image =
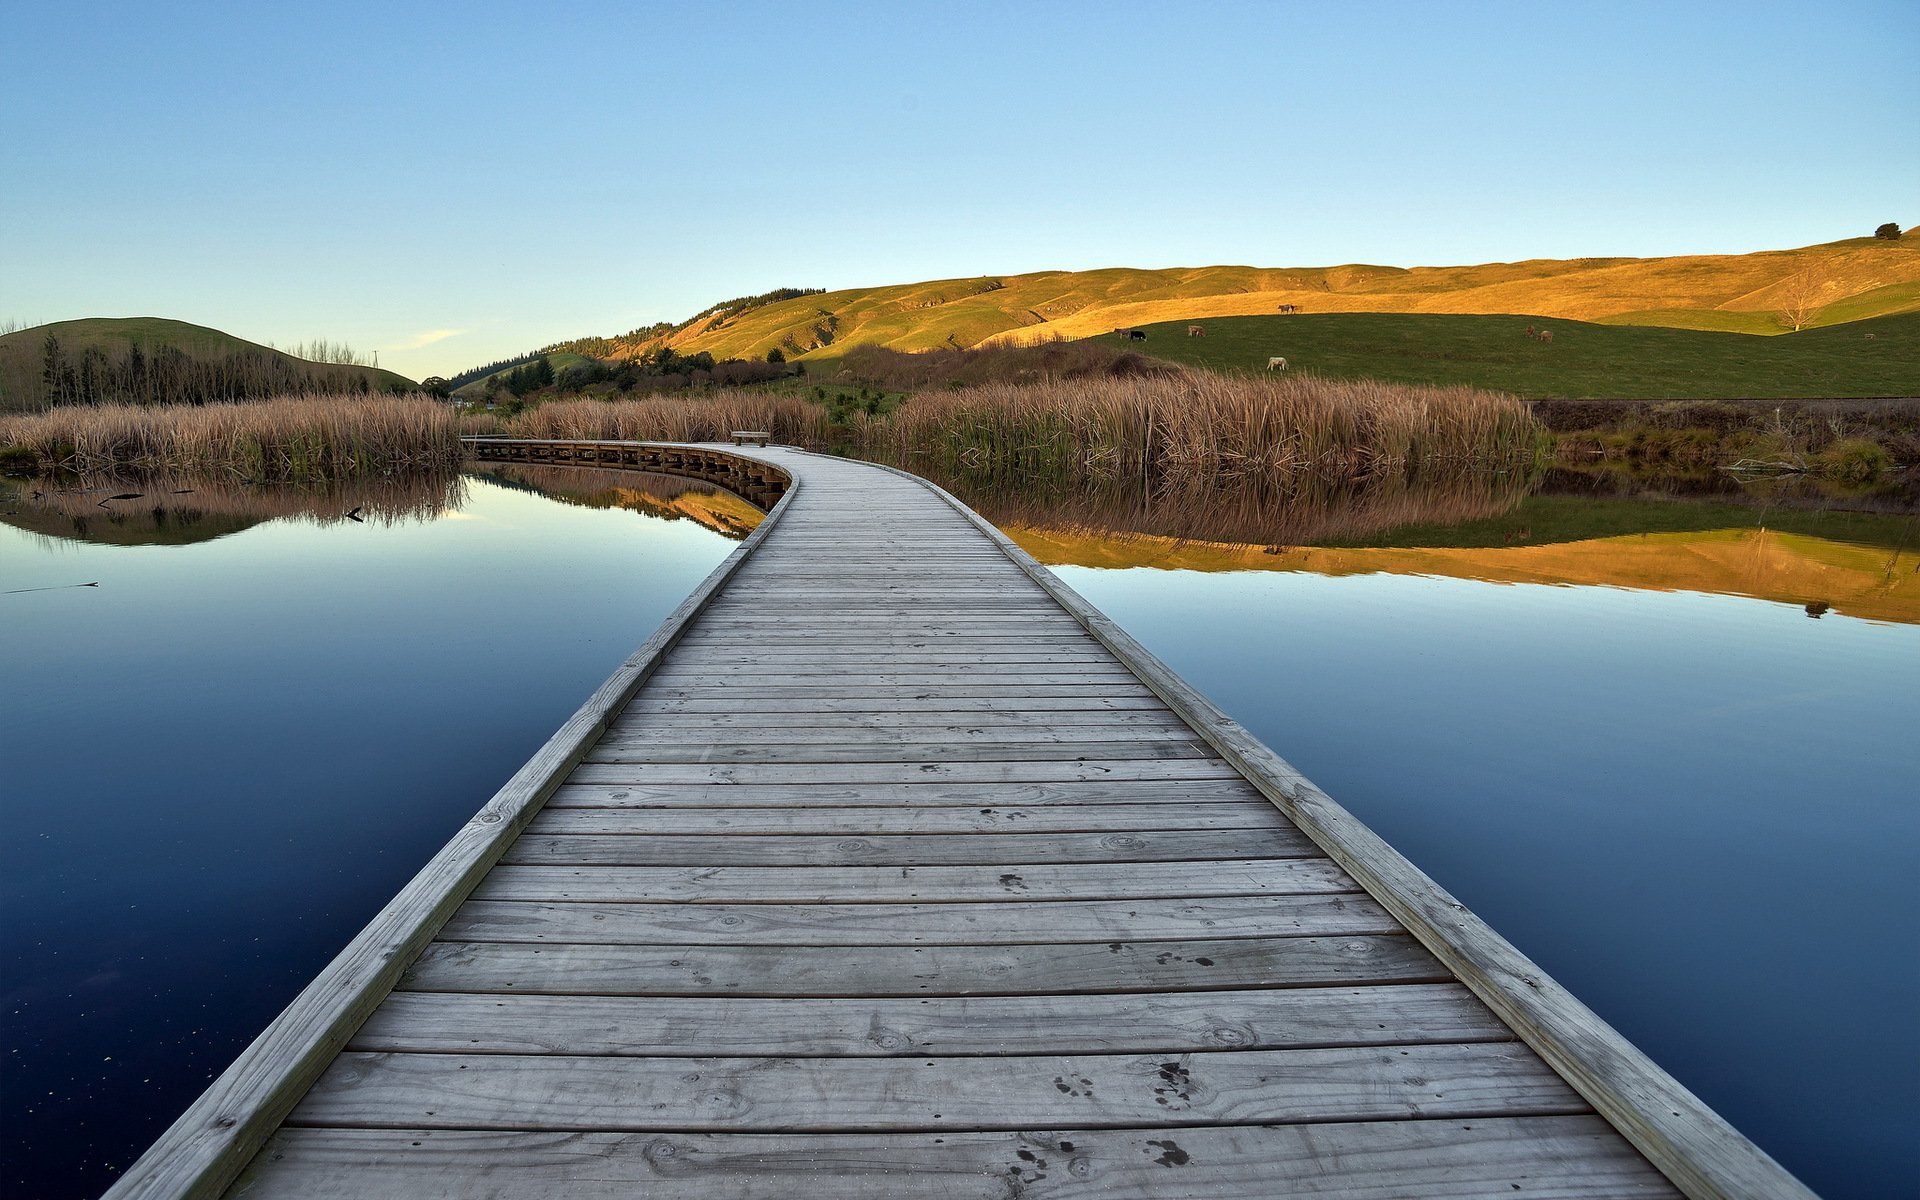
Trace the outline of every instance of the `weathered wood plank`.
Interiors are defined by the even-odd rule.
[[[1027,713],[1057,714],[1111,712],[1164,712],[1164,704],[1143,687],[1104,689],[1078,688],[1066,694],[1007,696],[992,694],[966,696],[950,689],[939,695],[926,695],[923,689],[895,689],[866,696],[825,695],[814,689],[788,689],[790,696],[768,696],[736,689],[725,695],[715,695],[700,689],[650,689],[630,704],[625,712],[636,717],[662,713],[709,715],[737,714],[744,720],[763,714],[823,715],[970,712],[1003,712],[1014,718]]]
[[[1124,872],[1100,863],[952,866],[723,867],[497,866],[471,894],[480,899],[555,901],[638,902],[831,903],[984,902],[1050,899],[1169,898],[1228,895],[1333,893],[1358,890],[1350,878],[1327,859],[1261,859],[1204,862],[1132,862]]]
[[[1400,984],[1369,987],[1051,996],[899,998],[606,997],[397,992],[358,1031],[348,1049],[381,1052],[829,1057],[939,1054],[1154,1053],[1513,1040],[1511,1031],[1459,984]]]
[[[1210,1124],[1538,1115],[1588,1111],[1583,1100],[1532,1053],[1504,1042],[1249,1051],[1222,1054],[947,1057],[903,1061],[887,1058],[695,1058],[667,1060],[652,1068],[602,1056],[343,1053],[288,1117],[288,1125],[357,1127],[800,1132],[1033,1129],[1063,1125],[1172,1127]]]
[[[500,860],[503,864],[674,866],[919,866],[969,864],[1129,863],[1322,857],[1318,847],[1293,828],[1277,826],[1262,830],[1173,830],[1094,834],[919,834],[885,835],[817,834],[740,836],[729,834],[522,834]]]
[[[585,762],[569,778],[578,782],[767,784],[858,783],[903,784],[934,781],[1004,784],[1066,782],[1127,783],[1145,781],[1240,779],[1240,774],[1218,759],[1119,760],[1093,758],[1071,761],[909,761],[890,763],[808,764],[662,764]]]
[[[860,723],[813,725],[788,724],[755,729],[749,723],[721,729],[705,729],[695,720],[666,724],[634,720],[611,728],[602,742],[625,746],[680,747],[748,742],[761,747],[803,747],[827,744],[971,744],[1077,742],[1204,742],[1188,727],[1172,723],[1149,725],[1138,722],[1059,724],[1040,714],[1028,714],[1029,720],[1019,721],[1011,714],[988,714],[1000,718],[999,723],[932,725],[882,724],[877,714]]]
[[[400,987],[413,991],[577,995],[682,996],[903,996],[1051,994],[1238,989],[1447,981],[1448,975],[1422,947],[1405,935],[1349,935],[1336,938],[1294,937],[1167,942],[985,946],[763,946],[699,947],[435,942],[410,966]]]
[[[1218,762],[1210,746],[1193,734],[1181,739],[1124,738],[1019,742],[988,739],[955,742],[903,741],[879,737],[806,743],[682,744],[603,738],[588,756],[588,762],[665,765],[683,764],[797,767],[817,767],[835,764],[920,764],[932,759],[952,770],[969,763],[988,762],[1004,766],[1012,763],[1099,761],[1135,764],[1152,761]]]
[[[1281,1185],[1288,1196],[1336,1200],[1480,1200],[1519,1195],[1534,1200],[1665,1200],[1677,1193],[1603,1121],[1578,1115],[1507,1118],[1136,1130],[1076,1130],[1053,1125],[1048,1133],[733,1134],[509,1133],[495,1131],[287,1129],[277,1136],[239,1188],[249,1200],[365,1200],[367,1196],[515,1200],[565,1195],[570,1200],[630,1200],[639,1195],[688,1200],[1040,1200],[1274,1200]]]
[[[842,808],[781,806],[696,809],[544,808],[527,828],[530,834],[672,834],[727,833],[745,836],[776,834],[834,833],[855,837],[896,834],[994,833],[1012,835],[1188,829],[1259,829],[1292,828],[1285,818],[1262,800],[1222,803],[1102,804],[996,808],[909,806]]]
[[[809,905],[467,901],[442,928],[441,938],[448,941],[652,945],[900,945],[1104,942],[1399,933],[1401,929],[1371,898],[1356,894],[1209,897],[1191,900],[1050,901],[1025,903],[1012,913],[1004,904],[815,904]]]
[[[638,784],[622,777],[623,768],[587,765],[579,766],[548,801],[547,809],[579,807],[649,808],[664,807],[755,807],[773,805],[820,808],[851,807],[938,807],[1055,806],[1224,802],[1261,798],[1259,792],[1241,778],[1129,782],[1122,785],[1100,780],[1039,782],[1022,784],[965,782],[732,784],[724,782]],[[602,774],[613,774],[613,779],[595,778]]]

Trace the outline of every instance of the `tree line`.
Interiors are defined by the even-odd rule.
[[[567,396],[591,391],[607,394],[647,393],[707,386],[740,386],[783,377],[795,371],[776,356],[762,362],[733,359],[718,361],[705,350],[687,356],[661,345],[631,359],[610,362],[597,359],[556,370],[546,355],[489,377],[483,389],[488,397],[497,400],[502,392],[518,399],[546,390]]]
[[[274,395],[303,392],[346,391],[370,394],[376,389],[372,377],[361,371],[314,369],[282,355],[266,351],[237,351],[221,356],[192,356],[171,345],[147,350],[136,344],[117,356],[92,345],[73,355],[50,333],[42,345],[41,400],[47,405],[121,403],[142,404],[201,404],[266,398]],[[410,389],[391,381],[383,390],[401,393]]]

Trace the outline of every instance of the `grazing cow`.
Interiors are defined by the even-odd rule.
[[[1282,304],[1278,306],[1278,311],[1282,313],[1294,313],[1298,311],[1298,306],[1294,304]]]
[[[1546,343],[1550,343],[1554,340],[1554,335],[1552,331],[1548,329],[1541,329],[1538,335],[1539,340]]]
[[[1189,325],[1187,329],[1187,335],[1190,337],[1205,337],[1205,328],[1200,325]]]
[[[1538,337],[1538,329],[1531,324],[1525,328],[1525,336],[1530,339],[1534,339]]]
[[[1127,331],[1127,339],[1145,341],[1148,336],[1146,330],[1135,328]]]
[[[1267,370],[1271,371],[1276,369],[1283,370],[1287,369],[1288,365],[1287,358],[1280,356],[1271,356],[1267,362]]]

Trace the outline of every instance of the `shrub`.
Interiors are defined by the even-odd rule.
[[[1892,458],[1884,447],[1873,441],[1863,438],[1849,438],[1836,441],[1815,458],[1813,465],[1816,472],[1826,478],[1853,483],[1869,483],[1881,479],[1892,469]]]
[[[1874,237],[1887,240],[1896,240],[1902,237],[1901,227],[1897,223],[1890,222],[1877,226]]]

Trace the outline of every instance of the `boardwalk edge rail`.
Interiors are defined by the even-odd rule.
[[[896,467],[874,464],[926,486],[972,523],[1342,867],[1546,1061],[1690,1200],[1818,1200],[1814,1193],[1398,851],[1212,702],[982,516],[938,485]]]
[[[105,1194],[101,1200],[217,1200],[435,935],[683,635],[687,627],[772,532],[802,485],[786,471],[757,459],[789,479],[785,494],[755,529],[698,586],[546,742],[266,1028]]]

